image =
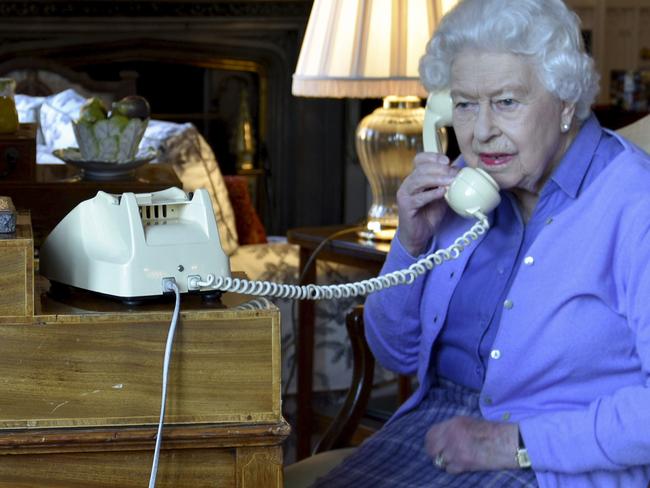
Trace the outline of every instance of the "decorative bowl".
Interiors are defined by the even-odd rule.
[[[81,169],[84,179],[91,180],[112,180],[127,179],[133,176],[136,169],[148,163],[156,157],[156,150],[150,147],[136,155],[134,159],[122,162],[106,161],[89,161],[84,159],[79,148],[69,148],[57,149],[53,151],[54,156],[75,167]]]
[[[92,123],[81,120],[73,122],[73,128],[80,153],[85,161],[100,161],[126,163],[135,160],[138,148],[148,124],[148,119],[127,118],[122,115],[96,121]]]

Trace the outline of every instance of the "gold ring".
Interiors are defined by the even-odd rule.
[[[437,454],[434,460],[434,465],[439,468],[442,469],[443,469],[445,464],[445,460],[443,455],[444,454],[440,453],[438,454]]]

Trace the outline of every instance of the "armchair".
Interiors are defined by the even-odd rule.
[[[647,115],[633,123],[619,129],[616,132],[620,135],[631,141],[645,151],[650,153],[650,115]]]

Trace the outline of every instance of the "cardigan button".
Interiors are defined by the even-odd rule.
[[[496,349],[493,349],[490,353],[490,357],[493,359],[497,360],[501,357],[501,353],[500,350]]]
[[[531,256],[526,256],[523,261],[525,265],[530,265],[534,264],[534,258]]]

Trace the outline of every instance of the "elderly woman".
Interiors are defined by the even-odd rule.
[[[501,203],[489,216],[491,229],[457,258],[440,265],[408,286],[397,286],[369,296],[365,310],[367,339],[380,363],[401,374],[417,374],[419,388],[384,427],[317,485],[337,487],[468,486],[613,487],[646,487],[650,478],[650,391],[647,386],[650,367],[650,157],[625,140],[602,128],[589,110],[599,87],[593,63],[583,49],[577,17],[559,0],[464,0],[443,19],[421,61],[421,77],[429,90],[450,89],[453,102],[453,124],[462,156],[454,165],[443,154],[421,153],[414,159],[415,168],[399,189],[400,226],[382,273],[405,268],[424,255],[448,246],[473,223],[451,212],[442,194],[462,166],[481,168],[492,176],[501,189]]]

